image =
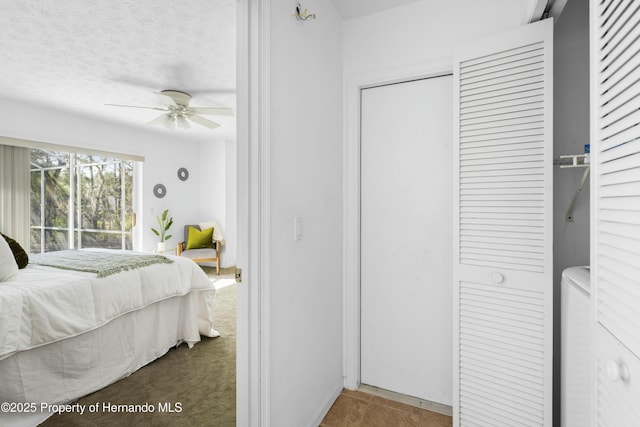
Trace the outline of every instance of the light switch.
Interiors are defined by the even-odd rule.
[[[302,239],[303,231],[303,218],[300,216],[295,216],[294,219],[294,241],[298,241]]]

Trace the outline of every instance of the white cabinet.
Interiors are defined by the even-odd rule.
[[[597,374],[597,425],[602,426],[628,427],[637,426],[640,422],[640,359],[636,357],[614,337],[606,331],[602,326],[597,329],[597,340],[598,344],[596,352]]]
[[[594,291],[592,300],[595,332],[595,368],[593,398],[595,404],[594,425],[633,426],[640,424],[640,264],[640,108],[640,9],[637,1],[611,0],[592,0],[591,4],[592,142],[592,211],[591,280]]]

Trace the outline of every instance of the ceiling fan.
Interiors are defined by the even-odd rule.
[[[189,103],[191,99],[191,95],[185,92],[174,90],[163,90],[160,92],[154,92],[158,97],[165,107],[154,107],[138,106],[115,104],[104,104],[108,106],[148,109],[163,111],[164,113],[149,122],[149,124],[158,124],[170,129],[178,128],[190,129],[190,121],[211,129],[218,128],[220,124],[201,116],[206,115],[233,116],[233,111],[229,108],[207,107],[190,107]]]

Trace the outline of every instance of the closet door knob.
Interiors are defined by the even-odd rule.
[[[607,375],[610,380],[615,382],[620,380],[624,382],[628,381],[630,378],[630,373],[628,368],[626,364],[622,361],[619,362],[615,360],[610,360],[607,364],[606,369],[607,367]]]
[[[496,272],[494,272],[491,277],[493,282],[497,284],[500,284],[504,282],[504,275],[500,273]]]

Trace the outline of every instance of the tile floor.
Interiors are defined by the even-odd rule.
[[[321,423],[320,427],[443,427],[452,426],[452,417],[390,400],[359,391],[343,390],[329,412]]]

